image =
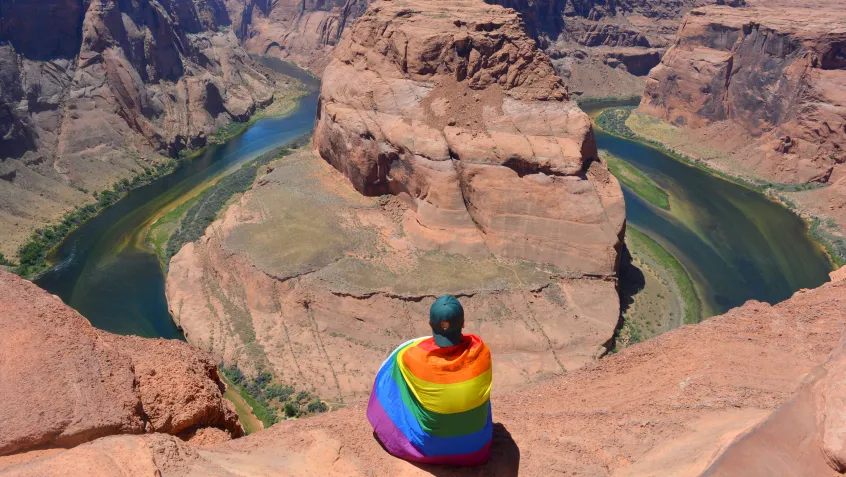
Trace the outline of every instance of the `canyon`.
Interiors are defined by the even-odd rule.
[[[846,217],[846,152],[842,149],[846,141],[846,79],[846,19],[841,1],[817,3],[760,1],[747,8],[711,6],[693,10],[682,23],[676,39],[659,66],[651,71],[640,106],[628,123],[634,132],[667,145],[717,169],[772,188],[795,203],[800,213],[834,223],[827,227],[843,254]]]
[[[659,141],[717,169],[795,197],[802,213],[846,223],[840,211],[846,194],[840,148],[846,138],[841,90],[846,26],[840,4],[783,1],[569,2],[553,0],[331,0],[245,0],[44,2],[44,22],[64,11],[56,37],[34,38],[35,8],[0,0],[0,49],[12,52],[0,64],[0,146],[18,156],[4,159],[4,182],[20,188],[30,172],[58,183],[108,162],[84,181],[102,185],[134,168],[119,159],[126,148],[145,156],[134,164],[154,164],[184,148],[202,146],[227,121],[244,121],[263,106],[301,86],[253,62],[247,53],[277,56],[323,76],[312,142],[293,150],[238,143],[221,155],[276,156],[260,163],[251,188],[222,204],[199,240],[187,243],[163,266],[169,312],[188,342],[114,335],[98,329],[56,297],[0,268],[0,476],[501,475],[641,476],[840,475],[846,470],[843,375],[846,369],[846,268],[831,273],[830,282],[773,305],[752,300],[723,314],[623,348],[614,348],[621,321],[620,273],[627,219],[622,189],[598,151],[590,118],[573,101],[579,96],[646,94],[625,124],[642,137]],[[493,461],[473,469],[422,466],[391,458],[373,437],[363,405],[380,362],[405,339],[429,334],[428,305],[443,292],[457,295],[467,311],[466,331],[482,336],[494,354]],[[322,416],[286,420],[246,438],[217,371],[235,365],[248,376],[269,374],[272,381],[310,392],[332,410]],[[54,91],[49,108],[31,80],[56,66],[61,54],[73,79]]]
[[[96,194],[117,182],[148,171],[184,150],[203,146],[217,129],[231,121],[245,121],[259,108],[273,102],[274,94],[295,95],[296,83],[253,63],[232,31],[226,7],[218,0],[191,2],[122,2],[110,0],[44,0],[32,2],[1,1],[0,5],[0,198],[0,252],[11,259],[33,230],[57,219],[75,206],[95,202]]]
[[[467,329],[481,334],[502,359],[495,372],[503,390],[580,367],[606,352],[620,316],[615,280],[625,212],[619,184],[597,158],[589,119],[572,101],[548,59],[525,34],[515,12],[474,0],[423,5],[402,1],[375,3],[344,37],[324,73],[312,151],[306,150],[268,165],[267,173],[196,242],[183,248],[170,263],[166,290],[172,314],[190,342],[250,371],[271,370],[278,379],[316,390],[323,397],[340,403],[366,396],[372,380],[371,370],[405,337],[425,334],[428,300],[446,292],[460,296],[469,314]]]

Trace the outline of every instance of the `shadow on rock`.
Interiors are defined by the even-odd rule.
[[[632,256],[627,246],[624,246],[620,262],[619,277],[619,291],[621,306],[621,317],[634,302],[634,297],[645,288],[645,277],[643,273],[633,262]]]
[[[490,461],[483,466],[469,467],[461,467],[415,464],[418,468],[437,477],[467,477],[471,476],[500,477],[513,477],[518,475],[520,460],[520,451],[516,443],[504,425],[497,423],[493,426],[492,456]]]

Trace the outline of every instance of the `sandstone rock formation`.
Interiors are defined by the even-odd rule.
[[[808,381],[793,398],[761,423],[736,440],[703,475],[711,477],[743,475],[752,477],[774,475],[840,476],[846,469],[846,442],[843,437],[846,415],[846,390],[842,387],[846,376],[846,333],[840,344],[827,361],[809,373]]]
[[[337,44],[345,27],[352,24],[356,18],[364,12],[368,5],[368,0],[332,0],[328,1],[308,0],[225,0],[233,21],[233,28],[246,49],[251,53],[274,56],[290,61],[319,74],[329,61],[332,48]]]
[[[308,150],[270,164],[270,170],[196,242],[187,245],[171,260],[167,281],[167,296],[172,315],[191,343],[254,375],[258,369],[271,370],[277,380],[312,392],[329,402],[354,402],[368,394],[377,368],[391,350],[405,340],[430,333],[427,310],[436,297],[448,292],[459,296],[466,310],[468,332],[480,334],[498,355],[495,377],[498,392],[583,366],[605,351],[619,319],[619,301],[613,279],[587,277],[540,264],[423,250],[415,246],[405,226],[412,212],[398,198],[368,198],[356,192],[342,174]]]
[[[804,379],[806,389],[820,390],[826,401],[813,401],[819,410],[827,407],[824,423],[807,414],[780,429],[780,437],[791,439],[811,438],[800,445],[814,444],[814,428],[839,430],[843,428],[833,420],[842,414],[842,348],[825,366],[814,370],[836,347],[846,320],[846,281],[799,293],[777,306],[752,302],[723,316],[681,328],[644,343],[637,344],[588,367],[555,378],[540,385],[492,397],[495,423],[493,461],[474,473],[493,476],[536,475],[603,476],[698,476],[714,461],[717,469],[738,452],[732,449],[749,439],[743,437],[718,460],[721,450],[748,429],[763,421],[762,429],[792,406],[791,402],[767,419],[771,412],[788,402]],[[249,437],[197,451],[174,439],[163,435],[109,437],[70,450],[0,458],[0,471],[10,476],[107,475],[112,476],[153,475],[156,470],[167,476],[206,475],[210,476],[309,475],[367,476],[466,475],[461,469],[419,467],[389,457],[373,438],[361,404],[326,415],[283,423]],[[734,472],[711,475],[831,475],[834,471],[826,464],[812,468],[820,473],[754,473],[760,461],[777,470],[787,470],[799,451],[812,450],[800,458],[822,460],[825,454],[809,447],[779,445],[752,449],[756,452]],[[838,435],[826,440],[827,455],[840,456]]]
[[[707,7],[695,10],[686,18],[672,47],[664,57],[661,64],[650,73],[640,111],[685,128],[712,130],[711,138],[717,148],[737,146],[737,150],[729,151],[751,173],[772,181],[787,182],[834,182],[846,176],[846,150],[842,149],[846,141],[846,63],[844,56],[846,41],[846,15],[841,7],[824,3],[810,7],[771,8],[763,6],[749,8]]]
[[[376,2],[348,33],[325,71],[314,144],[336,170],[307,151],[273,164],[270,171],[197,242],[184,248],[170,263],[167,285],[168,306],[190,342],[252,372],[271,368],[280,380],[316,390],[321,397],[347,400],[367,395],[377,366],[388,352],[404,340],[429,333],[426,316],[432,300],[445,292],[461,296],[468,311],[468,330],[479,333],[502,358],[495,372],[501,390],[582,366],[606,350],[620,315],[615,285],[617,255],[625,218],[620,186],[597,158],[589,119],[573,102],[545,56],[525,34],[515,13],[477,0],[456,2]]]
[[[89,192],[100,191],[119,179],[129,177],[187,147],[203,145],[210,134],[230,120],[245,120],[260,106],[272,101],[275,81],[253,65],[231,29],[228,14],[221,0],[182,1],[38,0],[24,2],[4,0],[0,4],[0,204],[1,251],[9,258],[34,227],[57,217],[71,206],[93,200]],[[4,242],[10,234],[16,240]]]
[[[181,342],[117,336],[95,329],[79,314],[34,285],[6,272],[0,271],[0,373],[0,456],[35,448],[70,447],[108,435],[153,432],[176,434],[207,427],[219,428],[237,437],[243,433],[234,410],[223,398],[215,364],[203,353]]]
[[[570,100],[565,84],[556,76],[548,59],[523,32],[518,17],[508,10],[471,0],[454,2],[428,2],[423,5],[407,1],[375,2],[344,39],[325,72],[314,139],[319,154],[349,178],[356,190],[366,195],[394,194],[410,206],[402,224],[415,246],[474,256],[489,255],[551,264],[570,273],[609,276],[614,275],[625,211],[620,190],[603,165],[594,162],[597,155],[589,118]]]
[[[559,74],[566,79],[574,92],[592,97],[641,95],[647,72],[657,65],[665,49],[671,44],[682,17],[694,7],[712,4],[742,5],[744,0],[684,0],[671,2],[656,0],[637,1],[627,0],[580,0],[576,1],[554,0],[485,0],[489,3],[497,4],[514,9],[522,14],[531,34],[550,55]]]

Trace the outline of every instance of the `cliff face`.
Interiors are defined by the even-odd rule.
[[[846,175],[846,150],[846,89],[846,17],[840,8],[826,9],[824,5],[817,8],[790,8],[772,9],[761,7],[742,9],[711,7],[695,10],[684,21],[673,46],[650,74],[640,111],[685,128],[734,130],[723,140],[742,134],[752,140],[742,145],[746,168],[765,178],[784,182],[835,181]]]
[[[708,475],[795,475],[836,476],[842,470],[843,354],[841,331],[846,323],[846,281],[803,292],[776,306],[753,302],[699,324],[679,328],[647,342],[636,344],[591,366],[556,377],[536,386],[493,396],[494,441],[492,462],[473,472],[493,476],[529,475],[694,477],[710,468]],[[106,475],[111,476],[154,475],[157,469],[164,475],[257,476],[263,475],[428,476],[432,471],[390,457],[373,437],[362,404],[325,415],[281,423],[259,433],[198,452],[175,439],[160,435],[111,437],[53,455],[22,455],[13,460],[0,458],[2,473],[12,476]],[[461,469],[437,469],[444,475],[465,475]],[[502,355],[494,352],[495,368],[502,366]]]
[[[203,353],[181,342],[117,336],[95,329],[79,314],[34,285],[6,272],[0,271],[0,324],[4,331],[0,339],[0,396],[4,403],[0,408],[0,455],[40,448],[75,446],[107,435],[157,432],[179,434],[207,427],[220,429],[235,437],[244,434],[234,411],[223,398],[215,364]]]
[[[671,43],[681,18],[693,8],[704,5],[715,4],[742,5],[744,0],[684,0],[672,2],[653,0],[640,1],[582,0],[573,1],[557,0],[485,0],[489,3],[512,8],[521,13],[531,35],[552,58],[557,71],[569,84],[575,93],[594,97],[640,95],[647,74],[651,68],[657,65],[663,52]]]
[[[603,164],[595,162],[596,150],[589,118],[570,100],[565,84],[556,76],[548,59],[523,32],[517,16],[503,9],[472,1],[446,3],[433,1],[428,8],[405,1],[374,3],[335,52],[335,58],[325,71],[314,141],[321,156],[347,176],[358,191],[366,195],[392,194],[401,198],[410,207],[403,224],[416,247],[481,256],[492,253],[499,257],[548,263],[573,273],[606,276],[614,275],[624,216],[621,192]]]
[[[233,28],[248,51],[255,54],[275,56],[298,64],[319,74],[329,61],[331,50],[338,42],[345,27],[351,23],[367,9],[368,0],[226,0],[227,6],[233,19]]]
[[[274,82],[254,67],[232,32],[225,4],[218,0],[149,2],[121,2],[114,0],[41,0],[25,2],[0,1],[0,193],[3,198],[0,212],[5,236],[8,229],[21,239],[36,225],[59,215],[68,207],[91,199],[87,192],[100,190],[187,147],[203,145],[209,134],[230,120],[245,120],[257,107],[272,101]]]

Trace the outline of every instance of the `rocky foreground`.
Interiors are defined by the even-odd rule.
[[[0,378],[0,456],[37,449],[73,447],[105,436],[121,434],[165,433],[179,435],[187,439],[197,434],[218,440],[242,436],[243,432],[232,407],[222,396],[216,366],[207,355],[182,342],[119,336],[95,329],[84,317],[33,284],[0,270]]]
[[[220,0],[123,2],[114,0],[36,0],[24,2],[5,0],[0,1],[0,208],[0,252],[10,258],[33,229],[58,218],[72,206],[95,200],[90,194],[110,187],[114,182],[138,174],[189,147],[202,146],[219,127],[233,120],[245,120],[259,107],[270,103],[278,86],[270,73],[253,64],[232,30],[228,12]]]
[[[619,184],[598,159],[589,119],[571,100],[547,57],[525,33],[515,12],[474,0],[418,3],[403,1],[375,2],[345,36],[325,71],[314,141],[319,157],[307,150],[280,160],[196,243],[186,246],[170,263],[167,285],[168,306],[190,342],[251,373],[267,368],[280,380],[310,390],[333,403],[366,397],[378,365],[393,348],[407,339],[428,333],[427,314],[430,299],[448,292],[460,296],[468,312],[468,331],[480,333],[502,360],[494,372],[502,390],[583,366],[608,350],[620,314],[615,280],[624,221],[624,204]]]
[[[780,475],[838,476],[846,453],[841,433],[844,395],[841,376],[846,349],[840,333],[846,323],[846,282],[840,281],[811,291],[803,290],[776,307],[754,302],[697,325],[686,326],[608,357],[595,364],[522,390],[493,397],[495,429],[493,461],[482,468],[465,470],[416,466],[389,457],[373,438],[362,404],[318,417],[283,423],[249,437],[201,448],[163,434],[106,437],[67,450],[52,448],[0,457],[0,473],[10,476],[120,476],[159,475],[166,476],[355,475],[379,476],[444,475],[696,476],[707,470],[707,475],[751,476]],[[38,415],[37,410],[47,415],[64,406],[62,400],[27,400],[4,396],[4,402],[18,402],[13,422],[24,423]],[[44,294],[19,316],[44,320],[43,300],[54,308],[62,305]],[[44,336],[11,334],[19,338],[17,351],[37,347]],[[75,392],[85,392],[100,384],[95,374],[81,375]],[[34,286],[14,284],[22,299],[33,297]],[[76,357],[80,346],[61,348],[67,358]],[[8,346],[2,373],[10,373]],[[494,353],[495,368],[502,358]]]

